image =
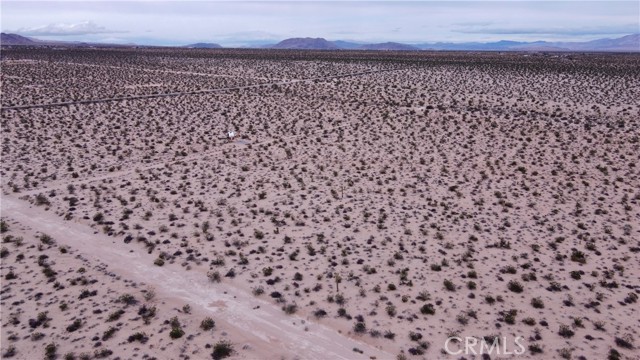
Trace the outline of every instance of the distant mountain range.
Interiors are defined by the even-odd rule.
[[[484,43],[475,42],[461,43],[446,43],[442,42],[436,43],[406,44],[391,42],[370,44],[366,43],[358,43],[339,40],[335,41],[328,41],[322,38],[293,38],[284,40],[276,44],[263,46],[267,48],[284,49],[314,49],[319,50],[334,49],[357,50],[392,50],[396,51],[403,50],[407,51],[412,50],[470,51],[597,51],[640,52],[640,34],[633,34],[614,39],[601,39],[585,42],[549,42],[543,41],[529,42],[503,41]]]
[[[337,50],[339,49],[348,50],[420,50],[419,48],[409,45],[399,43],[391,42],[373,44],[342,41],[329,41],[323,38],[290,38],[273,45],[262,46],[265,48],[280,49],[303,49],[326,50]]]
[[[278,49],[305,49],[328,50],[333,50],[340,49],[336,44],[323,38],[290,38],[282,41],[274,45],[268,46],[264,46],[269,48]]]
[[[96,43],[68,41],[41,40],[16,34],[4,33],[0,33],[0,46],[56,46],[79,47],[130,47],[137,46],[134,44],[118,44]]]
[[[591,51],[614,52],[640,52],[640,33],[612,39],[608,38],[600,39],[584,42],[553,42],[541,41],[531,42],[503,41],[483,43],[478,42],[456,43],[445,42],[431,43],[407,44],[394,42],[376,43],[362,43],[339,40],[335,41],[329,41],[323,38],[289,38],[278,43],[259,46],[263,48],[279,49],[342,50],[374,50],[407,51],[427,50],[438,51],[582,51],[587,52]],[[79,42],[49,41],[36,39],[15,34],[2,33],[0,39],[0,46],[47,46],[106,47],[115,46],[120,47],[143,46],[145,45],[127,44],[129,45]],[[182,46],[188,48],[222,48],[218,43],[196,43]]]
[[[222,46],[216,43],[193,43],[195,44],[191,44],[183,46],[183,47],[188,48],[202,48],[209,49],[218,48],[222,48]]]
[[[478,51],[593,51],[640,52],[640,34],[632,34],[619,38],[611,39],[607,38],[584,42],[550,42],[542,41],[530,42],[502,41],[486,43],[479,43],[475,42],[467,43],[427,43],[415,45],[423,50],[455,50]]]
[[[12,46],[19,45],[39,45],[41,42],[30,38],[15,34],[5,33],[0,33],[0,45],[8,45]]]

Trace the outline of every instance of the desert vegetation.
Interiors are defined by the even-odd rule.
[[[230,286],[265,307],[272,306],[284,320],[300,324],[312,334],[315,322],[334,329],[354,343],[352,357],[373,356],[363,343],[398,358],[434,358],[441,355],[445,339],[451,335],[485,337],[523,335],[529,358],[624,358],[635,354],[640,327],[634,316],[639,293],[640,209],[640,58],[635,55],[562,54],[495,54],[236,50],[100,49],[55,51],[22,49],[2,52],[2,195],[44,211],[63,225],[83,226],[113,241],[111,245],[135,254],[155,271],[188,273],[214,290]],[[20,219],[2,211],[3,351],[19,357],[89,353],[94,356],[136,348],[154,357],[167,351],[201,357],[250,356],[262,343],[234,336],[232,318],[198,305],[148,299],[143,285],[108,270],[108,265],[73,256],[79,250],[58,244],[60,240],[20,225]],[[232,128],[239,136],[232,142],[224,136]],[[81,332],[85,339],[71,342]]]

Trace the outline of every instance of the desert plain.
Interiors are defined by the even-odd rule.
[[[3,49],[1,57],[1,210],[1,358],[32,359],[457,359],[639,359],[640,332],[640,56],[631,54],[326,51],[195,49]],[[469,337],[500,346],[490,354],[464,351]]]

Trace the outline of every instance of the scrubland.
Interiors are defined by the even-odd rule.
[[[323,358],[457,358],[443,349],[447,337],[508,338],[523,337],[526,351],[520,358],[597,359],[632,359],[637,353],[640,326],[636,310],[640,288],[640,59],[638,55],[390,52],[141,49],[129,50],[4,50],[2,66],[2,357],[44,358],[211,358]],[[239,136],[231,142],[224,136],[233,129]]]

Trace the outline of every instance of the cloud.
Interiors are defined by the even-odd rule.
[[[126,33],[126,31],[111,30],[96,24],[91,21],[85,21],[74,24],[72,23],[69,24],[65,23],[56,23],[43,26],[28,28],[21,28],[15,31],[15,33],[30,36],[70,36],[85,35],[98,34],[121,33]]]

